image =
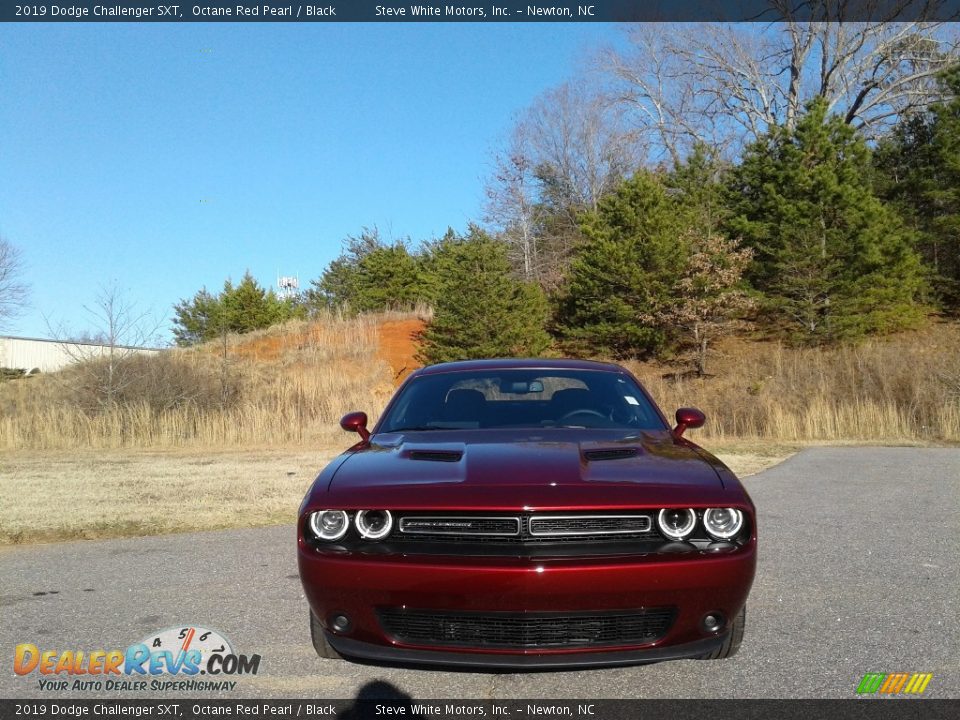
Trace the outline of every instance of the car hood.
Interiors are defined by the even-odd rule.
[[[353,452],[342,462],[324,493],[326,502],[335,501],[340,507],[442,508],[523,510],[578,507],[618,507],[683,503],[700,504],[723,494],[723,484],[714,465],[720,462],[691,443],[676,439],[668,432],[633,432],[572,429],[555,429],[524,434],[513,431],[458,431],[455,440],[448,431],[380,434],[373,436],[369,445]]]

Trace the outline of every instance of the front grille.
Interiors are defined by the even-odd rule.
[[[440,535],[447,536],[514,537],[520,535],[520,519],[516,517],[427,516],[404,516],[399,521],[398,525],[401,533],[409,535]]]
[[[482,516],[464,513],[443,515],[401,514],[397,523],[397,529],[390,535],[390,541],[449,542],[453,540],[469,542],[536,543],[579,541],[595,542],[637,539],[644,540],[662,539],[655,529],[650,513],[612,513],[526,513],[514,515]]]
[[[648,532],[651,527],[651,519],[645,515],[594,515],[592,516],[564,516],[530,517],[529,522],[529,533],[535,537],[557,537],[601,535],[625,535]]]
[[[412,644],[462,646],[486,648],[550,648],[635,645],[653,642],[665,636],[674,621],[675,609],[670,607],[612,612],[572,613],[507,613],[503,612],[473,613],[385,608],[378,611],[380,622],[385,632],[397,641]]]

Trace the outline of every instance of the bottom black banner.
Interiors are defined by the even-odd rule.
[[[502,701],[361,699],[348,700],[257,699],[241,700],[220,700],[190,699],[156,700],[0,700],[0,719],[29,718],[36,720],[56,720],[78,718],[154,718],[196,720],[218,717],[293,718],[339,718],[343,719],[462,720],[469,718],[501,718],[515,720],[534,718],[569,718],[579,720],[703,720],[744,720],[748,718],[796,718],[800,720],[839,718],[846,720],[898,720],[904,718],[930,720],[960,717],[960,699],[943,700],[911,698],[828,700],[507,700]]]

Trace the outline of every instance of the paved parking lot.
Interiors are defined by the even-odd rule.
[[[55,650],[124,648],[155,630],[192,623],[220,630],[239,652],[263,655],[261,673],[244,679],[224,697],[289,696],[336,698],[401,693],[414,698],[595,698],[850,697],[865,672],[931,672],[934,676],[924,696],[960,698],[960,449],[872,448],[817,448],[803,451],[780,465],[744,481],[758,506],[760,529],[760,565],[749,605],[746,639],[738,657],[722,662],[681,661],[614,669],[517,674],[463,673],[387,668],[317,659],[309,640],[306,605],[297,576],[293,527],[284,527],[8,548],[0,551],[0,646],[7,655],[0,678],[0,698],[56,697],[39,691],[36,675],[18,678],[12,671],[13,647],[25,641]],[[59,697],[127,697],[127,693],[66,693]]]

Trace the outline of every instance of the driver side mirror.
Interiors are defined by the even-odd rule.
[[[681,408],[676,411],[675,417],[677,425],[673,430],[674,437],[680,438],[687,429],[694,429],[702,427],[706,420],[705,414],[697,408]]]
[[[358,433],[363,441],[367,441],[370,437],[370,433],[367,429],[367,425],[368,419],[366,413],[357,411],[349,413],[343,416],[340,421],[340,425],[342,429]]]

